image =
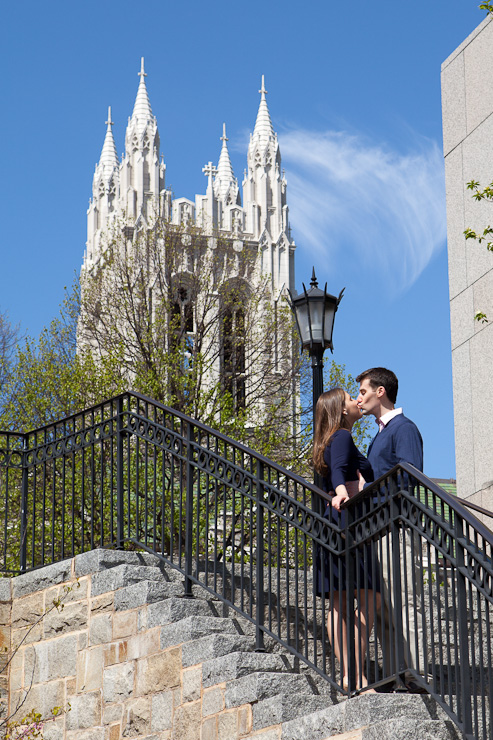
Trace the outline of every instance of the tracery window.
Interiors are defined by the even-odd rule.
[[[246,319],[244,305],[244,291],[238,286],[233,287],[229,286],[223,295],[222,336],[221,367],[221,380],[224,391],[230,394],[233,401],[234,410],[238,411],[246,407]]]
[[[180,285],[175,293],[173,302],[171,308],[171,328],[172,334],[171,341],[175,347],[179,346],[183,359],[183,365],[185,369],[190,367],[192,363],[195,340],[194,310],[191,287],[184,285]]]

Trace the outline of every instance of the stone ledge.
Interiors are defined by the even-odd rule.
[[[115,592],[114,601],[114,606],[116,611],[123,611],[156,602],[164,600],[171,597],[179,597],[183,596],[183,585],[171,582],[163,582],[160,580],[150,580],[147,578],[130,585],[126,585]],[[97,588],[101,588],[98,584]]]
[[[0,603],[7,603],[11,601],[12,597],[12,584],[13,578],[7,577],[2,577],[0,580]]]
[[[79,577],[96,573],[125,564],[141,566],[159,567],[161,562],[157,557],[149,553],[137,552],[130,552],[100,548],[95,550],[89,551],[74,557],[74,568],[76,577]]]
[[[68,559],[60,562],[49,565],[43,567],[18,576],[12,579],[12,597],[17,598],[52,587],[53,585],[72,580],[72,560]]]
[[[115,591],[135,584],[138,586],[144,581],[158,581],[162,586],[162,575],[160,570],[156,567],[145,565],[139,565],[124,563],[99,571],[93,575],[91,583],[91,596],[97,596],[110,591]]]

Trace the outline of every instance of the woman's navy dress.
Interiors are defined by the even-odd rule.
[[[328,492],[335,491],[337,486],[358,479],[358,470],[367,482],[374,480],[373,472],[370,464],[354,443],[350,432],[345,429],[339,429],[333,435],[330,444],[324,449],[324,461],[327,466],[328,471],[324,481],[324,489]],[[341,558],[332,554],[325,548],[319,548],[317,555],[317,592],[327,594],[335,590],[346,590],[347,577],[344,554]],[[369,543],[358,556],[360,573],[358,586],[362,588],[366,587],[380,591],[378,575],[372,580],[372,548]],[[344,528],[346,515],[345,511],[339,512],[328,504],[324,516]],[[366,571],[363,565],[366,558]],[[355,573],[355,584],[358,579]],[[322,572],[322,558],[324,567]],[[324,585],[322,589],[322,579]]]

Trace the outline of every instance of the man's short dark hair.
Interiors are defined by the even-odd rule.
[[[398,380],[395,374],[391,371],[382,367],[378,367],[369,369],[361,373],[356,377],[356,381],[360,383],[367,378],[373,390],[375,390],[382,385],[385,389],[386,393],[391,403],[395,404],[398,390]]]

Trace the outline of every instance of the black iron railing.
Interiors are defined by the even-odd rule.
[[[328,680],[335,689],[347,694],[359,690],[367,679],[371,687],[414,680],[432,694],[469,739],[490,737],[490,699],[493,687],[492,652],[493,534],[459,502],[409,465],[402,464],[349,501],[342,523],[316,513],[311,497],[331,498],[314,486],[249,449],[195,421],[138,394],[127,393],[78,414],[26,434],[0,433],[0,499],[3,540],[0,547],[1,571],[16,573],[46,565],[97,547],[137,548],[149,551],[183,573],[188,595],[196,584],[256,624],[257,648],[262,650],[266,639],[274,639]],[[324,582],[328,585],[324,598],[317,595]]]

